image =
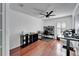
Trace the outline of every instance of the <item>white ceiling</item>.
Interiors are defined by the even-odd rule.
[[[20,12],[25,13],[34,17],[38,17],[39,19],[40,15],[39,14],[40,11],[36,10],[36,9],[46,10],[49,11],[54,9],[54,13],[56,16],[52,16],[50,18],[57,18],[57,17],[68,16],[68,15],[72,15],[73,11],[76,5],[76,3],[12,3],[10,4],[10,7],[12,10],[15,10]],[[35,8],[36,8],[36,9]]]

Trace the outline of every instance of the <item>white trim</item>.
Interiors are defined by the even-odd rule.
[[[9,19],[7,19],[7,13],[8,15],[7,10],[9,6],[8,5],[10,4],[4,4],[4,19],[5,17],[4,21],[4,25],[3,23],[4,27],[4,34],[5,40],[4,38],[5,42],[4,40],[5,44],[5,55],[8,56],[9,56],[10,53],[9,48]]]
[[[2,48],[1,44],[0,47],[1,48]]]
[[[79,3],[77,3],[72,14],[74,16],[79,5]]]
[[[4,32],[5,34],[4,30],[5,32],[4,27],[5,29],[4,24],[4,19],[5,21],[4,12],[5,7],[4,9],[4,4],[2,4],[2,15],[3,13],[2,18],[2,31],[3,29],[2,34],[2,56],[5,56],[5,37]]]
[[[3,30],[1,29],[0,29],[1,32]]]
[[[8,56],[8,55],[7,51],[8,53],[7,48],[8,47],[6,41],[7,43],[6,36],[6,4],[4,4],[6,3],[2,4],[2,56]]]
[[[1,15],[2,15],[1,11],[0,14]]]
[[[72,14],[72,29],[75,28],[75,14],[79,6],[79,3],[77,3]]]

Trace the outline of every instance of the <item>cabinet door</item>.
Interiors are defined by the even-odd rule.
[[[26,34],[25,37],[26,37],[25,42],[26,40],[26,47],[28,44],[28,34]]]

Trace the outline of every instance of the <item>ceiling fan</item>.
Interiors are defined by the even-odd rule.
[[[55,16],[54,11],[54,9],[50,11],[48,9],[48,12],[46,8],[46,10],[40,10],[42,9],[33,8],[37,11],[39,11],[39,15],[41,15],[43,17],[49,18],[51,16]]]
[[[44,14],[45,13],[40,13],[40,15],[43,15],[47,18],[51,16],[55,16],[55,14],[51,14],[55,11],[49,11],[51,12],[47,12]]]

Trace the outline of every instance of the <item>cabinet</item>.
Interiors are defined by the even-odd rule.
[[[26,35],[21,35],[20,38],[20,45],[22,48],[28,45],[33,43],[34,42],[38,40],[38,34],[24,34]]]

